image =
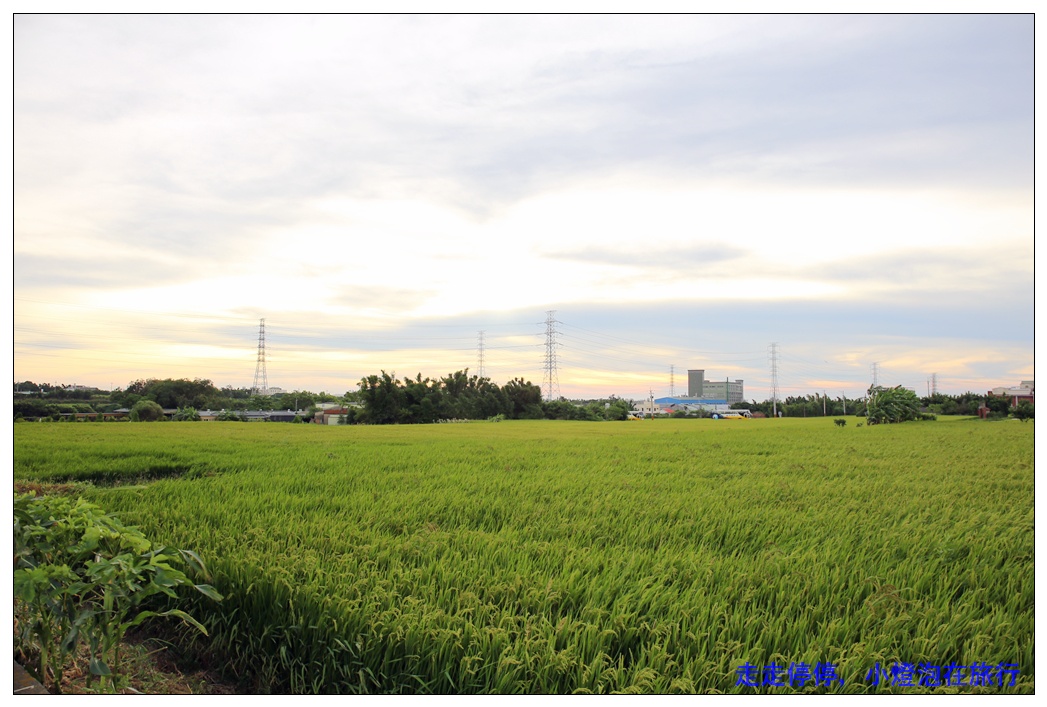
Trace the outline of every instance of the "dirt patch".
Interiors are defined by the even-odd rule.
[[[46,495],[50,496],[67,495],[77,495],[81,493],[82,487],[76,484],[50,483],[46,482],[24,481],[14,481],[14,492],[18,494],[24,494],[31,493],[37,497]]]

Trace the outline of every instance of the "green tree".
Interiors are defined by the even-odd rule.
[[[382,370],[381,375],[371,375],[361,379],[360,386],[364,408],[364,416],[367,422],[374,424],[389,424],[401,422],[404,393],[394,376]]]
[[[609,401],[611,405],[604,410],[604,415],[607,420],[620,421],[627,420],[632,407],[631,401],[619,398],[613,398]]]
[[[237,422],[246,421],[246,417],[241,412],[234,410],[221,410],[215,417],[215,421],[235,421]]]
[[[1029,419],[1034,419],[1034,404],[1027,401],[1021,401],[1012,413],[1015,418],[1024,422]]]
[[[1006,396],[998,396],[990,395],[985,399],[985,404],[991,412],[996,413],[1002,416],[1006,416],[1011,411],[1011,399]]]
[[[195,408],[191,407],[184,407],[178,409],[172,419],[175,421],[200,421],[201,419],[199,414]]]
[[[894,423],[918,419],[920,412],[920,401],[914,392],[901,386],[890,388],[876,386],[869,388],[866,415],[868,424]]]
[[[285,393],[280,396],[278,402],[278,407],[282,409],[287,409],[295,411],[305,410],[316,403],[316,397],[313,393],[306,391],[295,391],[293,392]]]
[[[160,405],[153,401],[149,400],[140,400],[131,411],[131,419],[135,421],[141,421],[145,422],[163,420],[164,416],[163,410]]]
[[[54,407],[44,402],[40,399],[19,399],[14,401],[13,406],[15,415],[21,415],[25,417],[43,417],[52,415],[57,411]]]
[[[509,417],[516,419],[539,419],[543,417],[542,410],[542,395],[540,387],[520,378],[516,378],[509,381],[503,388],[504,393],[510,406]]]
[[[573,420],[584,419],[581,408],[563,398],[557,400],[543,401],[542,406],[544,411],[544,415],[547,419],[558,420]]]

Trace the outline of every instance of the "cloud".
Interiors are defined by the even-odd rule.
[[[138,257],[123,257],[115,261],[108,261],[95,255],[66,256],[59,253],[50,256],[37,254],[15,254],[13,280],[15,289],[21,292],[48,290],[59,286],[70,289],[82,288],[89,289],[99,288],[144,287],[176,282],[184,278],[184,270],[177,264]]]
[[[731,245],[711,243],[713,244],[669,249],[647,249],[643,248],[631,250],[594,247],[576,250],[544,253],[547,257],[575,261],[634,267],[669,267],[693,273],[707,267],[739,260],[749,253],[745,250]]]
[[[692,17],[643,19],[644,34],[664,37],[660,45],[627,38],[634,19],[522,18],[420,22],[372,17],[333,17],[321,28],[311,17],[273,18],[58,18],[16,23],[16,138],[20,146],[33,139],[33,123],[43,114],[50,129],[73,130],[68,140],[102,139],[113,167],[133,158],[129,176],[150,184],[166,178],[183,188],[241,202],[255,199],[394,189],[404,193],[423,189],[482,212],[550,186],[624,167],[692,178],[792,179],[814,184],[909,182],[994,187],[1027,184],[1032,167],[1031,17],[990,16],[753,18]],[[73,148],[53,160],[65,165],[79,151]],[[553,32],[564,44],[542,41],[541,30]],[[32,178],[30,167],[20,161],[20,181]],[[713,37],[727,28],[731,44]]]
[[[474,331],[510,317],[538,322],[513,336],[540,336],[543,310],[560,309],[565,321],[639,344],[621,351],[575,338],[574,363],[613,366],[632,377],[678,352],[690,360],[720,350],[716,364],[756,372],[768,340],[863,356],[910,346],[921,366],[941,350],[1004,348],[1007,371],[1026,365],[1012,351],[1032,342],[1032,15],[525,16],[18,16],[14,24],[15,293],[99,308],[48,322],[48,311],[18,306],[16,324],[95,346],[101,359],[158,333],[253,363],[254,326],[265,315],[303,376],[350,362],[366,373],[390,363],[411,368],[417,358],[442,369],[470,360]],[[506,374],[525,361],[527,349],[506,349]],[[442,348],[422,323],[451,327]],[[55,348],[35,362],[66,363]],[[243,333],[213,331],[211,317]],[[114,314],[126,302],[143,311]]]
[[[324,290],[322,297],[329,306],[358,312],[377,313],[394,313],[412,310],[437,293],[431,290],[389,287],[340,285],[336,284]]]
[[[990,290],[1006,295],[1031,292],[1034,276],[1030,242],[1028,252],[1012,247],[946,250],[940,249],[916,249],[879,253],[823,265],[798,272],[797,278],[817,278],[850,283],[856,286],[868,282],[889,294],[892,289],[904,296],[913,293],[938,293],[942,295]]]

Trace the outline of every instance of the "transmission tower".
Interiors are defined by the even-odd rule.
[[[937,395],[937,374],[932,372],[931,383],[931,396]]]
[[[871,367],[872,373],[872,386],[875,387],[878,385],[878,377],[879,371],[878,366],[878,362],[874,362]]]
[[[265,331],[264,318],[260,319],[258,342],[258,347],[256,368],[252,390],[252,394],[257,395],[268,395],[268,388],[266,368],[265,341]]]
[[[558,345],[556,338],[558,332],[556,328],[555,310],[548,310],[546,322],[546,339],[544,363],[544,379],[543,384],[547,401],[558,399],[560,395],[558,379],[556,350]]]
[[[771,390],[773,417],[777,419],[777,404],[779,396],[778,367],[778,344],[774,341],[770,346],[771,384]]]
[[[674,378],[674,365],[670,365],[670,397],[675,397]]]
[[[485,331],[478,331],[478,376],[481,378],[485,377]]]

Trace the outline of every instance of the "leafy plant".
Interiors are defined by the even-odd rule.
[[[1012,413],[1015,418],[1024,422],[1028,419],[1034,419],[1034,405],[1026,401],[1022,401]]]
[[[197,410],[191,406],[178,408],[172,419],[175,421],[200,421],[201,418]]]
[[[920,402],[914,392],[901,386],[896,386],[892,388],[873,387],[868,390],[869,397],[867,407],[867,419],[869,424],[894,423],[918,419],[920,411]]]
[[[145,422],[152,421],[161,421],[165,419],[162,407],[158,404],[150,400],[142,400],[135,404],[131,411],[130,416],[133,421],[141,421]]]
[[[16,636],[16,648],[27,660],[27,668],[41,682],[59,692],[64,666],[82,643],[90,649],[90,673],[100,678],[101,688],[114,690],[118,687],[119,646],[127,630],[154,616],[175,616],[207,635],[205,627],[182,609],[161,611],[148,608],[150,598],[160,594],[175,598],[178,586],[188,585],[217,602],[223,598],[208,584],[193,584],[180,567],[205,577],[207,571],[201,559],[192,551],[153,546],[138,529],[124,525],[94,505],[80,499],[15,494],[14,527],[15,556],[14,593],[20,603],[19,630]]]

